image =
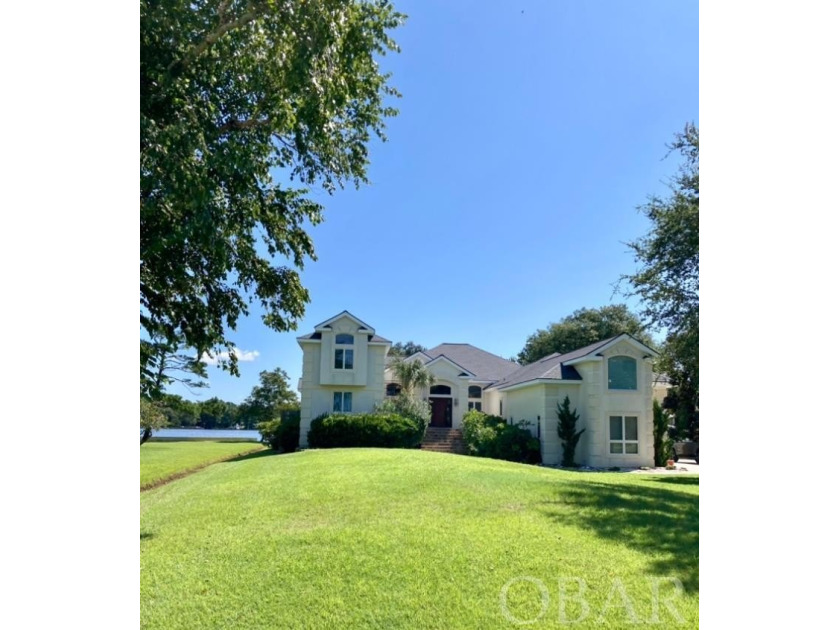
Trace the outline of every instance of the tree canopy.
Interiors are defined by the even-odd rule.
[[[280,418],[280,412],[286,409],[297,408],[299,404],[297,393],[289,386],[289,378],[286,372],[279,367],[271,371],[261,371],[259,377],[259,385],[255,386],[247,399],[243,403],[243,415],[247,417],[246,426],[254,426],[258,423]]]
[[[672,385],[664,406],[676,412],[678,424],[684,433],[696,434],[699,418],[699,128],[690,122],[669,146],[670,150],[680,152],[682,163],[670,183],[670,194],[665,198],[653,196],[639,209],[651,222],[650,232],[629,244],[639,267],[635,273],[621,276],[627,287],[627,294],[641,298],[644,306],[642,314],[647,324],[668,329],[658,368],[668,375]]]
[[[403,358],[411,356],[416,353],[427,350],[427,347],[417,344],[412,341],[405,342],[397,342],[392,345],[388,355],[391,357],[396,357]]]
[[[384,119],[397,113],[386,101],[397,94],[376,59],[399,48],[387,33],[404,20],[389,1],[301,0],[206,0],[202,2],[141,0],[140,45],[140,323],[148,338],[192,348],[198,358],[205,352],[227,350],[229,358],[221,367],[238,375],[230,332],[255,301],[261,306],[263,322],[276,332],[294,329],[310,297],[297,274],[306,259],[315,259],[314,245],[305,228],[321,222],[323,207],[309,196],[309,187],[319,185],[331,193],[338,187],[366,182],[369,142],[373,134],[384,140]],[[141,350],[141,375],[149,372],[149,353]]]
[[[565,353],[625,332],[630,334],[646,344],[653,346],[653,342],[641,320],[623,303],[595,308],[580,308],[558,322],[552,323],[545,329],[541,329],[529,336],[522,351],[518,354],[517,361],[522,364],[528,364],[554,353]]]

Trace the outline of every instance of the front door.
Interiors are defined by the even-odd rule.
[[[431,397],[430,400],[432,407],[432,414],[430,426],[439,427],[452,427],[452,398],[437,398]]]

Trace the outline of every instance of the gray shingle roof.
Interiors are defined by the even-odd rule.
[[[608,339],[600,341],[564,354],[556,353],[547,356],[533,363],[523,366],[503,379],[492,384],[492,388],[503,388],[538,379],[555,379],[559,381],[581,381],[582,377],[573,366],[563,365],[564,363],[587,355],[622,335],[618,335]]]
[[[425,354],[433,359],[440,355],[444,355],[450,360],[474,374],[477,380],[494,381],[505,377],[518,369],[519,365],[466,343],[444,343],[425,351]]]

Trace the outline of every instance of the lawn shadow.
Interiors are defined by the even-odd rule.
[[[155,534],[150,532],[141,532],[140,535],[140,540],[142,541],[150,539],[155,537]]]
[[[681,485],[699,485],[699,476],[692,477],[676,476],[664,476],[652,477],[650,480],[662,483]]]
[[[231,463],[266,457],[275,456],[283,453],[269,449],[258,451],[245,454],[229,459],[227,459],[219,463]]]
[[[696,592],[699,587],[699,497],[676,489],[634,483],[581,481],[565,485],[555,501],[546,502],[539,507],[545,515],[559,524],[581,528],[607,540],[625,545],[650,557],[647,572],[653,576],[678,577],[687,593]],[[690,484],[689,478],[678,482],[668,479],[667,483]]]

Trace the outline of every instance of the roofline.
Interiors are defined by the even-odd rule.
[[[604,350],[614,345],[626,337],[630,342],[645,350],[650,352],[654,356],[659,356],[658,352],[630,334],[625,332],[608,341],[603,345],[595,349],[600,351]]]
[[[367,332],[375,333],[375,330],[369,325],[345,309],[340,313],[316,325],[314,330],[319,331],[326,330],[326,327],[334,321],[345,315],[352,319],[362,326]]]
[[[556,379],[539,377],[508,386],[492,387],[486,389],[496,389],[499,391],[511,391],[529,386],[540,384],[569,385],[580,385],[584,382],[580,380]]]
[[[444,359],[464,372],[469,376],[473,377],[477,376],[472,372],[465,368],[448,357],[444,354],[440,354],[425,364],[426,367],[428,367],[435,362],[441,359]]]

